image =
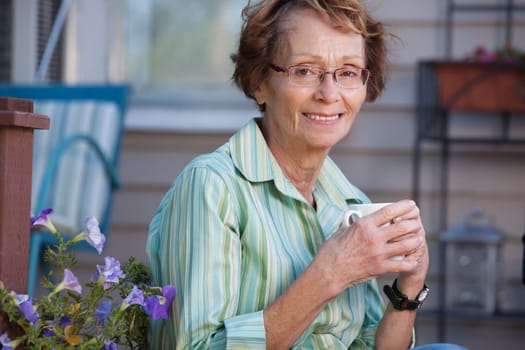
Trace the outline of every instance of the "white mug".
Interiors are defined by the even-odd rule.
[[[378,203],[356,204],[350,205],[347,210],[343,216],[343,220],[342,223],[343,227],[350,227],[357,219],[371,214],[392,203]],[[402,260],[404,256],[394,256],[389,258],[392,260]]]
[[[354,204],[349,206],[343,217],[342,223],[344,227],[349,227],[359,218],[369,215],[386,206],[392,203],[368,203],[366,204]]]

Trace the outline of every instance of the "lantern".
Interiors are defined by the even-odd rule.
[[[462,313],[493,314],[496,310],[499,275],[499,249],[504,236],[490,225],[488,218],[479,210],[474,210],[466,218],[464,222],[452,228],[444,233],[441,238],[445,251],[445,303],[448,311]]]

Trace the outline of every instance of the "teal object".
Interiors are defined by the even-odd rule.
[[[101,231],[109,238],[109,225],[113,196],[113,192],[121,186],[117,174],[129,89],[128,85],[79,85],[48,84],[44,85],[0,85],[0,96],[7,96],[33,100],[36,114],[47,115],[50,119],[50,130],[35,130],[31,210],[35,216],[44,208],[53,208],[52,220],[58,230],[67,239],[83,230],[85,216],[95,216],[99,221]],[[49,268],[43,258],[43,251],[47,246],[57,243],[55,237],[48,232],[33,232],[30,241],[28,287],[27,293],[32,296],[35,292],[40,266],[46,273]],[[73,249],[90,251],[96,253],[95,249],[83,241],[73,245]]]

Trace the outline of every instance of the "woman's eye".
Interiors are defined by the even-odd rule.
[[[348,69],[346,70],[344,70],[339,73],[339,76],[346,78],[353,78],[358,77],[358,73],[354,70]]]
[[[295,72],[295,75],[299,76],[303,76],[316,75],[316,74],[315,70],[309,67],[297,67],[294,72]]]

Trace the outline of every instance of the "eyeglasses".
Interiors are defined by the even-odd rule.
[[[347,89],[356,89],[364,86],[367,82],[370,75],[370,70],[352,65],[348,65],[331,71],[329,71],[317,66],[307,65],[295,65],[283,68],[270,63],[270,68],[277,72],[287,73],[291,83],[297,86],[310,87],[316,87],[322,82],[326,74],[331,74],[336,84],[341,87]]]

